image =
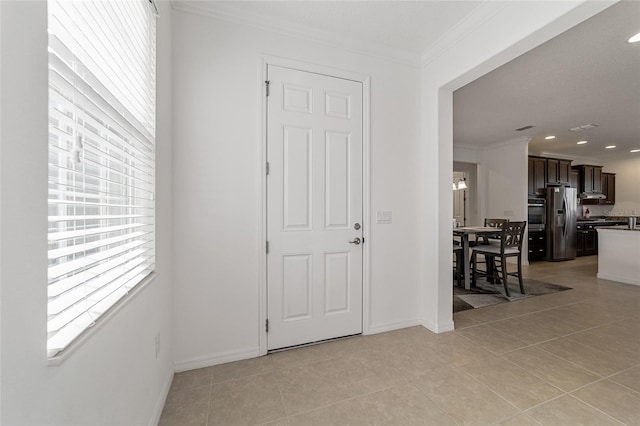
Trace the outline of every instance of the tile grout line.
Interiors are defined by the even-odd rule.
[[[208,426],[209,424],[209,415],[211,408],[211,401],[213,397],[213,372],[212,370],[211,377],[209,387],[209,394],[207,408],[205,418],[205,425]]]
[[[519,409],[515,404],[511,402],[501,395],[496,392],[487,385],[482,382],[478,379],[465,371],[460,367],[454,367],[455,370],[457,370],[466,375],[486,389],[493,394],[504,401],[508,404],[516,409],[518,413],[520,413],[524,410]],[[502,421],[506,418],[503,418],[499,421]]]
[[[569,397],[571,397],[584,404],[600,413],[616,422],[626,426],[626,424],[611,415],[607,413],[587,402],[581,399],[572,393],[568,393]]]
[[[539,347],[539,349],[553,356],[563,360],[580,369],[595,375],[599,377],[599,378],[603,378],[603,375],[589,369],[574,362],[559,355],[557,355],[543,347]],[[571,341],[573,343],[579,344],[579,343]]]
[[[276,382],[277,385],[280,398],[280,401],[284,410],[285,416],[282,418],[289,420],[290,417],[287,406],[285,403],[279,376],[276,368],[274,364],[273,359],[271,363],[272,364],[273,372]],[[279,419],[277,420],[281,420],[283,419]]]

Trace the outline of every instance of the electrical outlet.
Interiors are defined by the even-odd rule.
[[[505,210],[504,212],[504,216],[511,217],[515,214],[514,213],[512,210]]]
[[[157,358],[159,355],[161,347],[160,338],[160,333],[157,333],[155,337],[155,357]]]

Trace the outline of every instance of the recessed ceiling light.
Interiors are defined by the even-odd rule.
[[[630,150],[631,153],[635,153],[640,152],[640,149],[634,149]]]
[[[589,142],[585,140],[581,140],[583,141],[578,141],[577,144],[580,145],[586,144]]]
[[[617,147],[614,145],[608,145],[610,146],[606,146],[605,149],[612,149]]]
[[[550,140],[555,139],[555,136],[551,135],[549,136],[547,136],[546,135],[545,140]]]
[[[640,33],[638,33],[628,39],[628,43],[633,43],[640,42]]]

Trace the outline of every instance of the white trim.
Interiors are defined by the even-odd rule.
[[[424,320],[421,324],[422,326],[435,333],[442,333],[452,331],[455,329],[454,322],[450,321],[441,322],[438,324],[434,324],[429,321]]]
[[[183,361],[176,362],[175,367],[175,373],[201,368],[237,361],[254,358],[261,356],[259,347],[253,347],[251,348],[247,348],[235,351],[230,351],[198,357]]]
[[[323,44],[332,48],[393,62],[418,68],[420,67],[420,55],[411,51],[383,46],[375,43],[349,40],[348,44],[341,36],[328,31],[318,30],[275,18],[249,12],[245,9],[237,10],[232,2],[200,2],[196,1],[184,2],[172,0],[172,9],[180,11],[210,17],[226,22],[247,26],[260,30],[281,35]]]
[[[640,278],[634,280],[633,278],[628,278],[630,277],[612,275],[604,273],[597,273],[597,278],[600,279],[618,282],[621,283],[629,284],[634,285],[640,285]]]
[[[370,147],[370,97],[371,77],[367,75],[320,65],[263,54],[260,58],[260,88],[259,92],[261,109],[260,161],[259,167],[263,171],[266,163],[267,137],[267,107],[264,82],[267,78],[267,65],[282,67],[355,81],[362,84],[363,95],[362,99],[363,153],[363,237],[365,242],[362,246],[363,252],[362,325],[362,334],[370,334],[370,248],[371,243],[370,232],[371,222],[370,191],[370,166],[371,162]],[[260,254],[259,295],[259,355],[264,355],[268,352],[265,324],[267,317],[268,300],[267,295],[267,260],[264,246],[267,234],[266,173],[262,172],[260,177],[261,197],[260,217],[258,222],[261,238],[259,245]]]
[[[477,7],[438,39],[423,51],[421,57],[421,66],[425,67],[447,52],[451,47],[474,32],[478,28],[494,17],[498,13],[506,7],[506,2],[501,2],[485,1]]]
[[[148,424],[152,426],[158,425],[167,399],[174,375],[175,374],[173,369],[171,369],[165,379],[162,386],[161,391],[159,395],[153,410],[151,418]]]
[[[267,185],[266,174],[267,148],[267,101],[266,97],[267,61],[265,56],[259,57],[258,71],[259,75],[258,80],[258,89],[257,91],[261,107],[259,111],[261,124],[259,128],[260,133],[257,138],[260,142],[259,151],[260,149],[260,163],[256,166],[261,170],[259,182],[260,188],[259,192],[260,196],[260,208],[258,212],[258,222],[260,236],[260,240],[258,246],[259,270],[259,298],[258,309],[259,323],[258,325],[259,355],[266,355],[268,350],[267,341],[267,334],[265,326],[267,318],[267,258],[266,250],[267,228]]]
[[[407,328],[422,325],[422,321],[420,318],[412,320],[398,322],[375,325],[370,325],[368,332],[362,334],[370,335],[387,332]]]
[[[370,247],[372,242],[371,233],[373,222],[371,215],[371,147],[370,143],[371,139],[371,95],[370,91],[371,85],[371,76],[362,76],[363,92],[362,102],[363,136],[363,187],[362,191],[363,213],[363,288],[363,304],[362,308],[363,320],[362,324],[363,328],[363,334],[369,334],[371,331],[371,293],[370,289],[371,275],[371,252]]]

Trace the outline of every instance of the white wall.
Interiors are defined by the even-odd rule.
[[[175,330],[175,359],[180,370],[258,355],[262,325],[259,320],[260,266],[264,250],[260,227],[262,158],[261,109],[263,90],[261,67],[261,55],[271,55],[368,75],[371,79],[371,211],[388,210],[393,211],[393,225],[371,225],[369,245],[371,252],[370,317],[365,319],[365,327],[372,332],[419,323],[419,236],[420,220],[418,212],[419,166],[418,149],[419,71],[415,68],[345,51],[335,47],[292,38],[177,10],[174,15],[174,188],[175,290],[174,294]]]
[[[614,206],[606,206],[605,211],[612,215],[625,216],[640,216],[640,189],[638,184],[640,181],[640,153],[631,154],[626,158],[604,162],[603,172],[616,173],[616,201]]]
[[[462,86],[595,14],[612,4],[612,2],[568,2],[486,2],[481,7],[488,9],[488,13],[476,22],[472,31],[450,35],[444,39],[440,49],[433,49],[428,52],[431,56],[423,58],[421,85],[422,108],[421,113],[421,136],[422,186],[421,190],[422,250],[423,313],[425,326],[436,331],[452,330],[450,261],[452,248],[451,236],[452,193],[451,188],[453,152],[452,145],[452,91]],[[437,235],[438,244],[433,244],[433,238]],[[433,208],[434,200],[438,208]]]
[[[85,341],[58,366],[48,366],[46,349],[47,217],[47,9],[44,1],[1,1],[0,5],[2,73],[0,82],[2,115],[0,180],[1,208],[1,314],[2,380],[1,384],[2,424],[117,425],[148,424],[157,420],[173,369],[171,334],[171,219],[170,180],[171,115],[170,82],[170,11],[165,9],[158,26],[158,110],[157,149],[158,167],[157,190],[157,279],[128,301],[109,321],[99,322]],[[154,338],[160,332],[162,348],[159,358],[155,359]]]
[[[527,194],[528,140],[517,140],[494,145],[481,150],[480,194],[483,199],[483,209],[479,223],[484,223],[484,218],[504,218],[514,221],[527,220]]]

